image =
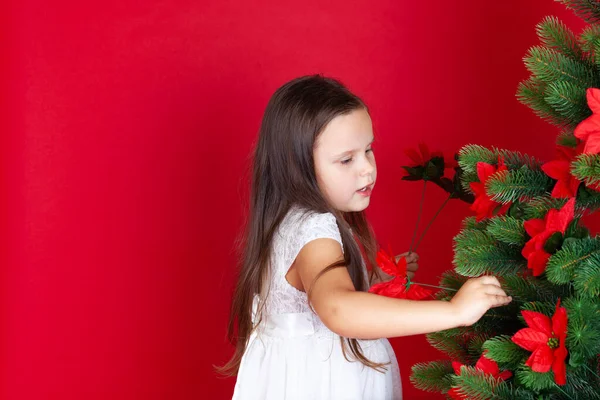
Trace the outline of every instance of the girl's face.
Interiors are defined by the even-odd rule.
[[[363,109],[357,109],[348,114],[335,117],[317,138],[313,152],[317,181],[320,189],[329,203],[337,210],[346,212],[351,211],[362,211],[369,205],[371,192],[376,180],[376,163],[372,148],[372,143],[374,139],[371,120],[367,111]]]

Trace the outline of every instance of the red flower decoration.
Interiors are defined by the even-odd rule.
[[[498,167],[482,162],[477,162],[477,174],[480,182],[471,182],[470,185],[471,189],[475,195],[475,200],[470,209],[476,212],[476,219],[478,222],[486,218],[491,218],[495,210],[499,208],[497,215],[505,214],[511,203],[503,205],[491,199],[486,190],[486,185],[491,176],[497,173],[508,171],[504,163],[502,158],[499,157],[498,163]]]
[[[560,298],[557,303],[555,312],[551,319],[546,315],[536,312],[524,310],[521,312],[528,326],[520,330],[512,337],[512,341],[521,347],[533,352],[526,363],[533,371],[543,373],[548,372],[551,368],[554,373],[555,382],[559,385],[566,385],[566,369],[565,360],[568,352],[565,346],[568,319],[566,309],[560,306]]]
[[[575,198],[571,198],[560,210],[552,209],[546,214],[545,219],[534,219],[525,221],[524,226],[531,239],[527,242],[522,250],[522,254],[528,261],[528,268],[532,270],[534,276],[540,276],[545,270],[550,254],[544,248],[546,241],[556,232],[560,232],[564,235],[567,227],[574,217],[574,212]]]
[[[392,280],[374,285],[369,289],[369,292],[388,297],[416,300],[421,300],[429,297],[433,297],[434,292],[416,284],[409,284],[409,280],[407,276],[407,263],[404,257],[400,258],[397,263],[392,256],[380,249],[376,256],[377,265],[386,273],[395,277]]]
[[[414,163],[413,166],[425,166],[429,162],[431,158],[438,157],[444,158],[445,164],[445,168],[454,168],[459,166],[455,159],[453,155],[444,156],[442,152],[437,151],[433,152],[430,152],[428,146],[424,143],[419,143],[418,150],[408,148],[404,152],[411,160]]]
[[[600,192],[600,181],[599,183],[591,184],[586,184],[586,187],[598,192]]]
[[[409,148],[404,150],[404,152],[413,163],[408,167],[413,169],[418,167],[422,167],[419,178],[422,179],[426,176],[430,178],[440,178],[444,177],[449,173],[445,170],[452,170],[459,166],[453,154],[445,156],[441,151],[431,152],[425,143],[419,143],[418,149]],[[402,172],[403,176],[408,177],[415,175],[415,171],[405,170]],[[429,164],[435,158],[441,158],[443,161],[443,167],[436,162],[436,164]]]
[[[490,375],[497,379],[504,381],[512,376],[512,372],[507,370],[502,372],[500,372],[498,364],[495,361],[485,357],[485,352],[477,362],[474,368],[481,371],[485,374]],[[467,399],[468,397],[460,393],[457,388],[451,388],[447,395],[456,400],[460,400]],[[456,362],[451,362],[456,375],[461,375],[461,368],[463,364]]]
[[[414,163],[413,166],[424,166],[432,157],[437,156],[442,156],[439,152],[430,153],[428,146],[424,143],[419,143],[418,150],[413,149],[409,148],[404,151],[405,153],[411,160]]]
[[[546,163],[542,166],[542,170],[550,177],[557,180],[551,195],[556,198],[564,198],[575,197],[581,181],[571,174],[571,163],[581,154],[586,143],[580,142],[575,148],[557,145],[557,159],[553,161]],[[586,183],[586,187],[592,190],[600,192],[600,183]]]
[[[579,186],[581,182],[571,174],[571,163],[577,154],[577,150],[573,148],[562,146],[557,146],[557,160],[546,163],[542,166],[542,170],[550,177],[557,180],[552,192],[551,195],[556,198],[566,198],[575,197]]]
[[[574,135],[585,142],[585,146],[583,152],[587,154],[595,154],[600,153],[600,90],[596,88],[588,88],[586,92],[587,100],[588,105],[592,112],[592,115],[580,123],[574,130]]]

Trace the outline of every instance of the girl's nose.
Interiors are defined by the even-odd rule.
[[[366,161],[366,162],[362,170],[362,171],[361,175],[363,176],[372,174],[374,171],[374,166],[370,161]]]

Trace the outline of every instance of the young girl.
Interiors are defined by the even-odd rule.
[[[300,399],[402,399],[398,362],[387,338],[425,333],[474,324],[489,308],[508,304],[511,300],[501,288],[496,278],[487,276],[468,280],[450,301],[414,301],[390,298],[367,293],[369,286],[382,275],[375,267],[369,277],[362,254],[375,266],[376,242],[363,212],[369,204],[376,180],[377,172],[372,146],[374,138],[367,106],[337,80],[316,75],[294,79],[277,90],[267,105],[254,155],[250,211],[238,281],[235,289],[228,335],[236,347],[234,356],[220,371],[238,375],[232,399]],[[409,261],[414,264],[418,258],[413,252]]]

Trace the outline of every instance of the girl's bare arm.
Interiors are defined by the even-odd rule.
[[[308,293],[313,285],[310,302],[322,321],[331,330],[343,337],[367,339],[413,335],[437,331],[474,323],[491,307],[508,304],[510,300],[493,277],[485,277],[469,280],[450,302],[442,301],[417,301],[389,298],[369,293],[356,291],[345,267],[332,269],[313,282],[318,273],[327,266],[343,258],[341,247],[334,239],[317,239],[305,245],[298,255],[294,263],[303,285],[304,290]]]

